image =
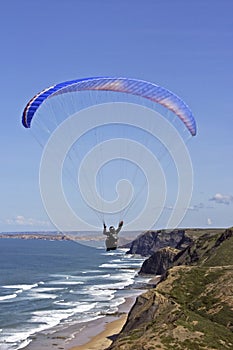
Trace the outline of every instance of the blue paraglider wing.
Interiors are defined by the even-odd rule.
[[[152,83],[140,80],[127,78],[95,77],[93,78],[86,78],[69,81],[57,84],[46,89],[37,94],[29,101],[24,110],[22,119],[23,127],[30,128],[32,120],[36,112],[43,102],[56,95],[72,92],[75,92],[87,90],[93,90],[112,91],[131,94],[143,97],[159,104],[167,108],[176,114],[184,123],[192,136],[196,135],[196,125],[195,120],[191,111],[184,101],[170,91],[164,88]]]

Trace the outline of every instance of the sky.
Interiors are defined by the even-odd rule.
[[[171,90],[186,101],[195,116],[198,130],[197,135],[188,143],[194,174],[194,182],[192,198],[182,225],[186,227],[228,227],[233,225],[233,140],[232,136],[233,124],[232,112],[233,90],[233,2],[229,0],[198,0],[190,2],[183,0],[43,0],[39,1],[21,0],[1,1],[0,21],[1,61],[0,67],[1,79],[1,94],[0,113],[1,123],[0,192],[1,196],[0,213],[0,232],[53,229],[42,203],[39,187],[39,166],[42,152],[31,133],[21,125],[21,117],[23,109],[29,99],[39,91],[55,83],[78,78],[96,76],[119,76],[135,78],[153,82]]]

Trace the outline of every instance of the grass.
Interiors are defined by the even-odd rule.
[[[216,242],[222,234],[218,233],[204,237],[199,237],[191,252],[199,258],[198,265],[186,266],[177,266],[171,269],[166,280],[158,285],[155,291],[151,290],[151,297],[158,304],[158,308],[153,319],[148,323],[140,325],[137,330],[133,330],[120,339],[122,345],[130,341],[130,347],[124,349],[139,349],[142,340],[152,349],[157,349],[162,348],[168,350],[204,350],[208,349],[225,350],[229,350],[233,349],[233,318],[232,299],[231,299],[233,284],[233,237],[228,238],[220,245],[216,247]],[[162,346],[156,344],[161,341]]]
[[[224,266],[233,265],[233,253],[232,255],[233,249],[233,237],[232,237],[225,241],[218,247],[217,248],[213,255],[203,264],[206,266]]]

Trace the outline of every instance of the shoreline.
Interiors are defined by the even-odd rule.
[[[127,313],[126,313],[115,320],[114,320],[110,322],[106,322],[104,330],[96,335],[92,336],[85,344],[81,345],[77,345],[73,347],[69,348],[69,350],[103,350],[108,348],[112,343],[114,336],[118,335],[126,322],[128,315]]]
[[[138,295],[142,294],[146,290],[138,290],[138,293],[125,297],[124,303],[120,304],[116,313],[112,315],[105,315],[100,318],[86,322],[74,324],[60,329],[54,332],[38,333],[29,344],[24,347],[23,350],[46,350],[48,349],[55,350],[59,349],[64,350],[103,350],[110,346],[112,342],[111,337],[119,333],[127,320],[128,314],[135,302]]]
[[[85,350],[87,349],[100,350],[104,349],[109,346],[113,342],[110,338],[119,333],[123,327],[127,319],[129,313],[136,300],[137,296],[143,293],[143,289],[142,291],[136,295],[125,298],[125,302],[119,305],[119,309],[116,315],[107,315],[100,319],[89,322],[83,330],[69,343],[69,347],[66,348],[66,350]],[[100,347],[100,344],[106,347]]]

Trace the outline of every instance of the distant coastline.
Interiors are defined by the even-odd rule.
[[[0,233],[0,239],[5,238],[3,239],[10,238],[19,239],[23,239],[27,240],[28,239],[49,240],[59,241],[63,240],[68,241],[76,241],[86,240],[90,241],[91,240],[98,241],[102,241],[104,238],[98,234],[92,235],[93,236],[83,234],[77,235],[67,235],[60,233],[48,233],[42,233],[44,232],[38,233],[39,232],[34,233],[24,232],[17,233],[13,232],[15,233]]]
[[[15,239],[25,239],[23,240],[32,239],[38,240],[71,241],[90,241],[101,242],[105,240],[105,237],[103,236],[101,231],[85,231],[75,232],[73,231],[65,233],[60,232],[56,231],[43,231],[31,232],[26,231],[22,232],[0,232],[0,239],[12,238]],[[146,231],[124,231],[120,238],[120,244],[123,245],[127,243],[131,242],[142,233],[151,232],[158,232],[162,233],[169,232],[173,232],[176,230],[148,230],[150,231],[144,230]],[[218,232],[223,232],[226,228],[187,228],[183,229],[188,236],[194,236],[198,235],[203,232],[210,232],[214,234]]]
[[[86,242],[99,242],[104,243],[105,239],[105,236],[103,236],[102,231],[92,231],[69,232],[65,233],[53,231],[41,231],[37,232],[0,232],[0,239],[20,239],[27,240],[31,239],[38,240],[63,241]],[[124,232],[119,238],[119,242],[121,246],[132,241],[140,232],[132,232],[128,231],[130,232]]]

